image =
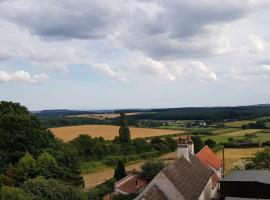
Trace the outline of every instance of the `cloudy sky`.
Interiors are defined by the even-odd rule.
[[[34,110],[40,109],[63,108],[82,109],[175,107],[192,106],[211,106],[256,104],[270,102],[270,91],[269,87],[270,79],[270,0],[247,0],[243,1],[229,0],[165,0],[48,0],[44,1],[30,0],[0,0],[0,100],[6,100],[19,102]]]

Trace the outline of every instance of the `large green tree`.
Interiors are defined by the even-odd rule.
[[[117,180],[119,180],[125,177],[126,175],[125,166],[122,160],[119,160],[117,165],[115,169],[114,178]]]
[[[119,140],[121,144],[131,144],[132,140],[131,141],[130,131],[128,126],[128,122],[127,122],[125,113],[121,113],[120,116],[120,123],[119,136]]]
[[[26,107],[19,105],[21,104],[15,103],[2,101],[0,104],[0,164],[0,168],[10,163],[14,164],[27,152],[35,156],[39,154],[42,150],[52,146],[55,141],[55,139],[52,133],[44,128],[36,117],[30,114]]]

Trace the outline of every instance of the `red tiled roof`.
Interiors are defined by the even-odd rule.
[[[205,146],[204,148],[199,151],[196,155],[201,161],[209,165],[215,169],[218,170],[221,168],[222,164],[222,163],[219,159],[208,146]]]
[[[135,174],[132,173],[130,174],[116,183],[115,186],[117,188],[125,192],[130,193],[134,193],[136,192],[147,185],[148,183],[149,182],[145,179],[140,177]],[[137,186],[136,184],[137,182]]]

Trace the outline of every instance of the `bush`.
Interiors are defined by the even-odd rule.
[[[21,188],[11,187],[10,187],[5,186],[0,188],[0,200],[33,200],[33,199],[31,195],[24,192]]]
[[[165,162],[161,160],[148,160],[150,161],[146,161],[141,167],[142,171],[141,175],[145,178],[151,180],[166,166]]]
[[[58,180],[53,179],[47,180],[42,177],[39,177],[25,182],[22,186],[23,190],[28,193],[31,193],[34,197],[35,200],[87,200],[87,195],[79,189],[75,187]]]

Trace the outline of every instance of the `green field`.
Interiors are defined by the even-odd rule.
[[[225,126],[230,127],[240,128],[244,125],[248,124],[249,123],[256,123],[257,120],[243,120],[241,121],[229,122],[225,123]]]
[[[242,129],[236,128],[223,128],[221,129],[217,129],[211,132],[214,134],[220,134],[232,132],[237,131]]]

